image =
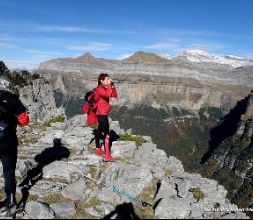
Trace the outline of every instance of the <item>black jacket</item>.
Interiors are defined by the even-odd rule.
[[[8,126],[7,138],[4,142],[0,142],[0,154],[11,152],[16,152],[17,146],[18,146],[18,142],[16,132],[17,127],[18,123],[18,116],[23,113],[27,111],[25,107],[17,96],[9,92],[4,91],[0,91],[0,108],[6,109],[6,113],[4,115],[4,121]]]

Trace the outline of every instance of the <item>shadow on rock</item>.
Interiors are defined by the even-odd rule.
[[[110,146],[112,146],[112,143],[119,140],[120,136],[113,130],[110,130]]]
[[[113,130],[110,130],[110,146],[112,146],[112,143],[119,140],[120,136]],[[95,141],[95,137],[96,135],[100,137],[98,138],[102,141],[100,142],[103,142],[103,137],[104,139],[103,135],[98,133],[98,130],[94,129],[93,132],[94,138],[92,139],[91,140],[89,144],[90,144]]]
[[[53,147],[46,148],[43,152],[35,156],[36,166],[34,167],[30,167],[32,166],[28,164],[30,163],[25,163],[28,168],[28,170],[25,178],[19,185],[21,188],[22,197],[20,202],[18,203],[18,207],[26,208],[25,207],[25,206],[29,196],[29,191],[37,182],[43,178],[43,168],[48,165],[56,161],[60,161],[60,160],[69,158],[70,154],[70,152],[67,148],[62,145],[61,141],[62,140],[57,138],[53,140]]]
[[[114,211],[113,211],[109,214],[102,219],[142,219],[136,215],[138,214],[136,214],[132,203],[123,203],[125,204],[118,205]]]

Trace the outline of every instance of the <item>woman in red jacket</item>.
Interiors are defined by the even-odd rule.
[[[103,136],[104,142],[105,153],[105,157],[107,161],[115,161],[116,159],[111,156],[110,149],[110,136],[109,123],[108,116],[110,112],[111,107],[110,106],[110,98],[117,98],[117,91],[115,87],[108,74],[103,73],[99,75],[98,81],[98,85],[95,91],[95,95],[94,99],[97,106],[96,114],[98,118],[98,130],[99,134]],[[103,154],[103,152],[101,148],[96,150],[96,153],[99,153]]]

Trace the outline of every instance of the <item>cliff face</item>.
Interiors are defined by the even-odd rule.
[[[146,104],[158,108],[170,108],[175,107],[193,111],[198,111],[204,107],[215,107],[224,109],[225,111],[231,108],[236,102],[239,99],[247,94],[249,89],[245,86],[225,85],[214,83],[203,82],[193,79],[171,78],[159,76],[147,76],[135,75],[129,76],[117,75],[113,75],[113,80],[114,80],[119,93],[119,99],[113,101],[113,105],[117,106],[130,105],[137,105]],[[42,71],[40,73],[46,77],[51,82],[53,89],[62,95],[66,101],[70,97],[83,99],[86,92],[94,88],[97,84],[96,75],[88,74],[77,74],[73,73],[63,74],[59,74],[52,72],[46,73]]]
[[[34,122],[37,121],[45,121],[49,120],[54,117],[60,115],[65,115],[64,109],[60,107],[61,108],[57,108],[56,104],[52,85],[50,85],[48,81],[43,78],[41,78],[33,81],[32,85],[29,85],[19,89],[20,97],[21,100],[27,107],[29,111],[30,120]]]
[[[252,207],[252,195],[253,167],[252,163],[253,151],[253,116],[252,112],[253,106],[253,91],[251,94],[244,99],[237,103],[236,107],[227,115],[222,123],[217,127],[213,129],[213,133],[211,141],[210,141],[212,149],[204,169],[204,171],[208,176],[216,179],[228,189],[230,198],[241,207]],[[218,134],[222,129],[223,131]]]

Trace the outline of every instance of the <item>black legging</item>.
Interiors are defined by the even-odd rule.
[[[96,147],[99,148],[101,147],[100,142],[101,138],[104,141],[106,137],[106,135],[109,135],[110,133],[109,127],[109,123],[108,116],[106,115],[98,115],[98,121],[99,125],[98,126],[98,130],[95,131],[95,137],[96,143]]]
[[[0,153],[0,158],[2,162],[3,168],[3,173],[5,181],[5,192],[7,196],[7,198],[12,194],[14,194],[15,196],[16,190],[16,181],[15,174],[17,159],[17,153],[15,152],[11,152],[13,153],[1,154]]]
[[[7,133],[7,139],[5,142],[1,142],[0,145],[0,159],[2,163],[3,167],[3,174],[5,182],[5,191],[7,198],[7,204],[9,204],[15,202],[16,184],[15,172],[16,168],[18,151],[17,149],[18,143],[17,136],[14,134],[9,133],[8,135]]]

